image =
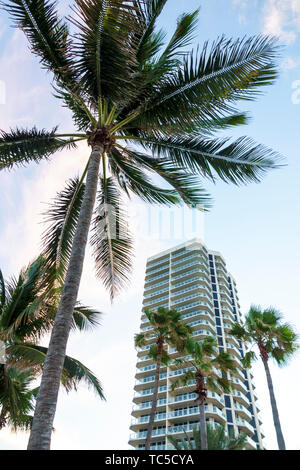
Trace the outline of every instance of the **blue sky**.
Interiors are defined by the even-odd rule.
[[[299,304],[299,204],[300,200],[299,183],[300,166],[299,151],[300,73],[300,0],[210,0],[194,1],[169,0],[160,20],[161,25],[170,33],[180,13],[201,7],[195,46],[207,39],[212,40],[223,34],[233,37],[263,33],[278,35],[283,46],[279,63],[280,77],[275,85],[264,90],[264,94],[257,102],[240,104],[240,110],[249,110],[253,119],[247,127],[236,129],[233,135],[247,135],[281,153],[285,158],[286,166],[268,174],[261,183],[240,187],[233,187],[220,182],[215,185],[204,183],[214,198],[214,206],[205,219],[197,215],[197,230],[191,222],[191,214],[184,213],[187,218],[182,232],[182,210],[174,211],[174,217],[177,236],[170,236],[167,226],[160,235],[154,226],[148,231],[148,209],[142,205],[130,204],[129,209],[133,216],[133,229],[136,239],[136,262],[131,286],[111,305],[103,288],[95,278],[91,258],[88,250],[80,294],[82,300],[104,312],[102,324],[95,332],[82,335],[72,335],[67,352],[83,361],[101,378],[107,398],[107,403],[100,403],[91,392],[83,388],[78,393],[60,394],[53,439],[53,448],[84,449],[127,449],[136,357],[133,345],[133,334],[138,332],[146,258],[195,236],[201,236],[209,248],[221,252],[226,259],[228,268],[237,281],[242,309],[245,313],[252,302],[266,307],[271,304],[282,310],[286,318],[300,333]],[[57,190],[61,189],[66,179],[81,170],[88,156],[88,149],[84,144],[75,152],[60,152],[51,161],[0,175],[0,265],[6,276],[16,272],[38,253],[43,226],[41,214]],[[72,126],[69,113],[59,105],[51,95],[50,78],[40,67],[37,59],[30,55],[23,34],[11,28],[7,15],[2,13],[0,23],[0,81],[5,84],[6,96],[5,103],[0,104],[0,128],[5,129],[18,125],[50,128],[58,124],[61,130],[69,130]],[[274,382],[283,429],[288,449],[300,449],[300,442],[297,427],[300,417],[298,402],[300,389],[299,354],[285,370],[272,367]],[[276,443],[264,374],[261,364],[256,364],[254,371],[267,449],[276,448]],[[20,433],[16,435],[1,431],[0,448],[26,448],[27,436]],[[151,209],[152,220],[166,220],[166,213]],[[59,2],[61,12],[67,12],[67,2]]]

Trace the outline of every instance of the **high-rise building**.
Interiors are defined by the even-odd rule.
[[[263,448],[261,422],[251,370],[245,370],[241,362],[245,352],[244,345],[228,334],[232,324],[241,320],[240,308],[235,279],[227,270],[225,261],[220,253],[208,250],[200,240],[196,239],[148,258],[146,271],[143,308],[154,310],[159,307],[173,308],[181,313],[183,321],[192,326],[194,338],[199,341],[209,335],[217,338],[219,350],[229,352],[235,360],[237,372],[228,374],[232,384],[231,394],[217,393],[209,391],[206,407],[206,420],[214,426],[222,423],[228,431],[233,430],[236,435],[244,431],[248,437],[247,446],[252,449]],[[184,431],[191,436],[193,427],[199,426],[199,408],[196,403],[195,383],[171,391],[171,384],[188,369],[171,364],[167,367],[161,367],[156,418],[152,434],[151,449],[159,450],[172,448],[166,436],[170,435],[179,439],[185,436]],[[133,402],[130,445],[141,451],[144,447],[152,401],[155,370],[156,366],[146,353],[155,341],[154,336],[145,347],[138,349],[137,357],[136,381]],[[141,318],[141,331],[152,330],[143,312]],[[174,358],[179,355],[176,349],[168,346],[168,352]]]

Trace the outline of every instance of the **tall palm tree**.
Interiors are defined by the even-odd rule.
[[[203,450],[208,450],[206,429],[205,406],[208,390],[215,391],[229,392],[231,388],[230,381],[227,377],[227,373],[236,371],[234,361],[227,352],[218,352],[217,341],[212,337],[207,337],[197,342],[193,340],[187,341],[185,345],[185,351],[188,355],[187,357],[176,359],[175,364],[179,366],[183,365],[189,370],[181,376],[173,383],[171,388],[173,391],[180,385],[185,385],[195,380],[196,386],[195,392],[197,396],[196,401],[199,405],[200,417],[200,423],[201,445]]]
[[[155,335],[156,341],[151,346],[148,353],[149,356],[156,364],[154,387],[151,411],[150,413],[145,446],[145,450],[150,450],[151,439],[157,407],[157,403],[160,375],[161,366],[169,363],[171,359],[166,348],[169,345],[175,347],[179,350],[183,348],[192,331],[190,327],[181,321],[181,317],[180,313],[173,309],[169,310],[163,307],[159,307],[155,312],[148,309],[144,310],[146,315],[152,328],[151,330],[135,335],[135,343],[136,347],[142,347],[147,345]]]
[[[207,423],[206,429],[207,435],[207,450],[244,450],[246,445],[247,439],[247,435],[244,433],[240,433],[236,438],[233,432],[229,432],[229,435],[227,435],[225,427],[223,425],[219,425],[214,428],[211,424]],[[172,436],[167,436],[169,440],[173,446],[175,450],[202,450],[201,439],[201,435],[200,430],[194,427],[192,439],[185,432],[185,438],[183,438],[179,441]]]
[[[48,290],[44,287],[48,285],[48,269],[45,265],[44,259],[40,257],[20,272],[17,278],[12,278],[5,282],[0,269],[0,339],[5,347],[4,363],[0,365],[0,429],[8,423],[14,430],[21,429],[29,429],[32,423],[32,416],[38,391],[35,382],[42,371],[43,366],[48,349],[38,344],[41,337],[49,332],[54,322],[59,296],[59,289]],[[84,382],[95,391],[100,398],[104,399],[102,388],[98,379],[90,370],[79,361],[69,356],[65,356],[61,382],[67,391],[76,390],[80,383]],[[77,304],[74,310],[72,322],[72,327],[80,331],[99,324],[99,312]]]
[[[66,215],[72,228],[68,246],[71,250],[70,261],[66,270],[65,282],[44,367],[29,445],[29,449],[49,449],[51,433],[66,348],[81,277],[86,246],[95,203],[97,208],[92,225],[92,239],[97,273],[113,296],[125,284],[131,265],[132,243],[130,237],[119,236],[126,228],[120,193],[136,194],[147,202],[171,205],[184,202],[190,206],[208,206],[209,199],[198,178],[214,180],[218,177],[228,183],[258,182],[266,171],[275,167],[278,155],[263,145],[258,145],[245,136],[233,141],[212,137],[216,131],[247,123],[247,116],[236,109],[237,100],[250,100],[256,98],[261,87],[273,83],[277,75],[274,61],[277,56],[277,47],[272,38],[260,36],[247,39],[228,40],[223,37],[210,45],[206,44],[195,53],[188,51],[197,23],[198,11],[181,15],[173,34],[167,43],[163,31],[156,29],[156,21],[168,0],[75,0],[71,18],[61,19],[52,0],[3,0],[16,26],[22,29],[28,38],[31,51],[38,56],[43,67],[52,74],[55,94],[62,104],[71,110],[76,130],[59,133],[56,127],[50,131],[18,128],[2,132],[0,142],[0,169],[42,161],[63,148],[75,148],[77,142],[85,140],[92,149],[84,173],[73,190]],[[161,178],[169,187],[159,187],[149,178],[149,172]]]
[[[281,312],[272,307],[264,310],[259,306],[252,305],[245,319],[245,324],[235,323],[229,333],[248,344],[249,350],[244,356],[243,363],[246,368],[250,367],[252,362],[257,359],[255,352],[250,348],[257,346],[265,369],[271,404],[274,425],[276,433],[279,450],[285,450],[285,443],[281,427],[271,374],[269,367],[269,358],[273,359],[279,366],[284,366],[298,348],[297,339],[297,335],[289,324],[283,321]]]

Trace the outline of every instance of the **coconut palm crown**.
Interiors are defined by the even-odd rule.
[[[113,297],[126,282],[131,266],[132,242],[126,231],[126,220],[120,194],[136,194],[145,201],[168,205],[184,203],[205,208],[210,203],[200,179],[220,180],[236,184],[260,181],[266,171],[277,166],[278,154],[246,137],[231,141],[213,136],[216,131],[247,123],[247,116],[236,109],[236,101],[256,99],[261,88],[274,82],[277,75],[275,61],[279,53],[272,37],[259,36],[236,40],[221,38],[194,51],[188,51],[196,30],[198,10],[181,15],[170,39],[155,25],[168,0],[75,0],[70,17],[59,18],[56,2],[51,0],[3,0],[2,4],[9,13],[15,25],[26,34],[32,53],[38,57],[43,68],[51,73],[55,97],[72,112],[75,129],[59,131],[57,127],[49,130],[34,128],[16,128],[2,131],[0,139],[0,169],[9,169],[50,158],[56,151],[76,147],[77,142],[85,140],[91,148],[84,173],[75,186],[73,179],[68,186],[67,224],[62,221],[60,212],[48,240],[59,236],[59,256],[55,260],[48,245],[49,262],[60,276],[65,271],[64,286],[52,333],[44,368],[29,445],[29,449],[49,449],[63,364],[83,267],[84,256],[90,228],[97,273]],[[150,178],[151,174],[162,180],[161,186]],[[66,264],[68,249],[71,256]]]
[[[247,123],[247,116],[237,110],[235,105],[238,100],[250,100],[257,97],[261,87],[271,84],[277,76],[274,61],[277,55],[277,48],[272,38],[262,36],[236,40],[221,38],[194,51],[186,52],[192,42],[197,25],[198,10],[181,16],[171,38],[167,42],[165,33],[154,26],[167,0],[76,0],[70,17],[63,19],[58,16],[55,2],[47,0],[10,0],[3,3],[17,26],[26,34],[32,53],[38,56],[42,66],[52,74],[54,94],[72,113],[76,132],[71,129],[58,133],[58,126],[50,130],[17,128],[0,132],[0,169],[9,169],[50,158],[54,153],[65,148],[75,148],[78,141],[86,141],[91,148],[99,147],[101,151],[102,169],[98,182],[97,210],[92,227],[94,235],[92,239],[97,274],[114,295],[124,283],[131,265],[132,244],[129,237],[116,237],[110,241],[112,219],[122,226],[125,215],[120,209],[110,221],[102,207],[107,206],[121,206],[121,192],[127,195],[136,194],[145,201],[167,205],[185,203],[192,206],[209,206],[209,198],[202,186],[200,178],[213,180],[219,178],[228,183],[240,184],[260,180],[264,172],[276,166],[279,154],[245,137],[230,142],[225,138],[212,138],[216,131]],[[69,218],[72,223],[76,222],[82,199],[84,183],[90,158],[81,179],[68,185],[69,205]],[[154,173],[167,184],[160,188],[149,177]]]

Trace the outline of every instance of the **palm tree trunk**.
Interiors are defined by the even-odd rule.
[[[197,400],[199,405],[200,417],[200,426],[201,448],[203,450],[207,450],[207,432],[205,414],[205,405],[207,397],[207,390],[205,386],[205,380],[203,375],[202,375],[201,371],[197,370],[195,374],[196,384],[196,388],[195,392],[198,396]]]
[[[207,439],[206,421],[205,416],[205,402],[199,400],[200,418],[200,426],[201,446],[201,450],[208,450]]]
[[[147,434],[145,446],[145,450],[149,450],[150,448],[151,443],[151,439],[154,423],[156,413],[158,396],[159,380],[162,354],[164,341],[165,340],[161,339],[157,341],[158,353],[157,358],[157,362],[155,376],[154,390],[153,397],[152,406],[150,414],[148,430],[147,429]]]
[[[28,450],[50,450],[51,436],[56,408],[61,376],[66,352],[67,343],[70,331],[74,307],[76,302],[81,278],[85,253],[91,221],[96,195],[100,160],[103,153],[103,146],[96,144],[93,148],[90,159],[86,182],[86,186],[77,226],[73,242],[71,255],[60,302],[53,327],[47,355],[45,361],[43,369],[43,373],[35,410],[31,432],[28,445]]]
[[[283,435],[281,427],[277,405],[274,392],[273,384],[268,364],[268,360],[267,359],[262,357],[262,359],[264,366],[266,374],[271,404],[273,416],[273,420],[277,437],[277,439],[279,450],[284,450],[286,449]]]

